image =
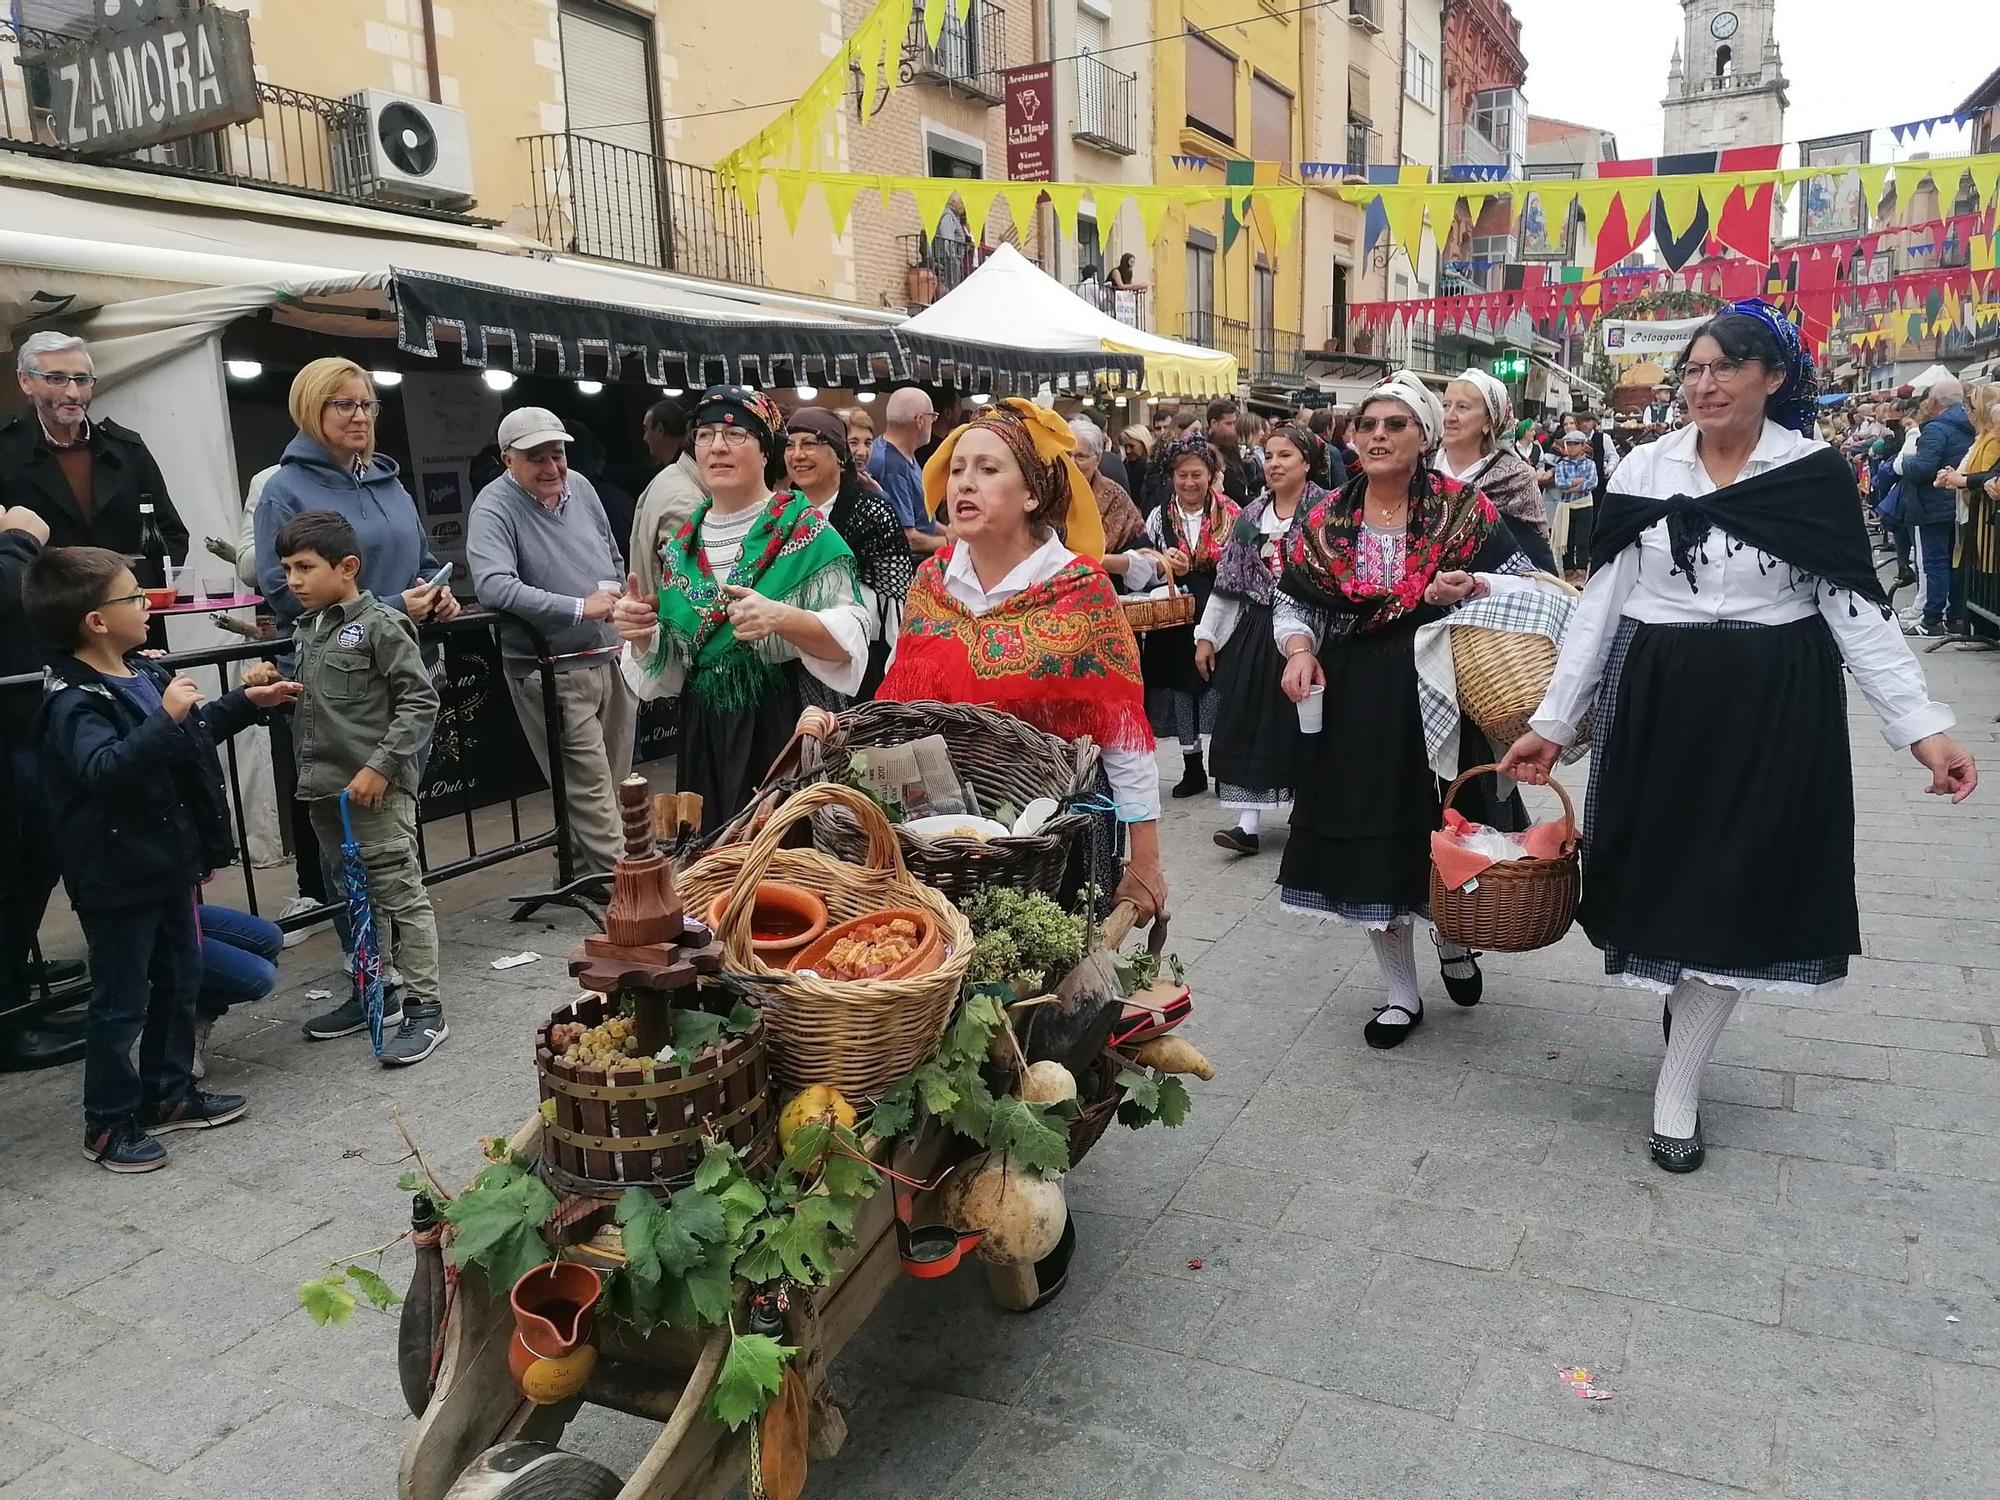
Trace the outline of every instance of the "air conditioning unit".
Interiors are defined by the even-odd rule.
[[[1383,29],[1381,18],[1382,0],[1349,0],[1348,18],[1351,23],[1366,31],[1379,34]]]
[[[351,197],[440,208],[465,208],[474,202],[468,131],[463,111],[428,101],[376,90],[366,90],[346,96],[351,119],[342,148],[334,153],[336,188]]]

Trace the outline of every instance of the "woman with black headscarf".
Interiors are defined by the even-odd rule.
[[[853,552],[810,499],[796,490],[773,492],[784,418],[768,397],[744,387],[711,387],[693,413],[693,450],[707,496],[663,550],[661,586],[655,599],[644,598],[633,575],[613,617],[626,642],[625,677],[642,699],[681,696],[680,790],[702,795],[706,825],[714,828],[740,811],[792,734],[808,698],[807,677],[822,689],[850,696],[859,690],[868,662],[869,614],[862,603]]]
[[[1889,744],[1909,750],[1931,775],[1930,791],[1961,802],[1978,784],[1973,758],[1947,736],[1954,715],[1931,698],[1875,574],[1854,477],[1837,453],[1811,436],[1817,402],[1813,366],[1792,323],[1761,300],[1736,302],[1697,329],[1680,360],[1691,423],[1634,452],[1616,473],[1595,532],[1591,578],[1567,632],[1549,692],[1502,769],[1539,785],[1594,702],[1593,761],[1586,807],[1582,922],[1610,974],[1664,996],[1667,1051],[1656,1087],[1650,1153],[1670,1173],[1696,1170],[1705,1154],[1698,1112],[1700,1078],[1740,994],[1753,990],[1813,996],[1838,987],[1860,947],[1854,873],[1854,805],[1842,662],[1879,715]]]
[[[870,700],[882,680],[901,621],[903,605],[915,572],[915,563],[902,528],[879,490],[864,487],[849,441],[847,425],[837,413],[818,407],[803,407],[793,413],[786,425],[785,463],[788,479],[810,500],[854,553],[863,603],[870,617],[868,669],[854,700]],[[845,701],[825,703],[831,708],[845,707]]]

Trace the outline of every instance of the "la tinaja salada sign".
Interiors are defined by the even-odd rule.
[[[23,73],[42,75],[56,144],[91,154],[128,152],[258,118],[262,110],[253,69],[248,18],[239,12],[205,8],[188,14],[164,17],[140,26],[109,30],[20,58]]]
[[[1053,177],[1054,162],[1051,135],[1055,102],[1051,64],[1044,63],[1008,70],[1005,74],[1005,120],[1007,177],[1014,181],[1050,181]]]

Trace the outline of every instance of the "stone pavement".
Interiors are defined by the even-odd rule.
[[[1191,964],[1199,1010],[1187,1029],[1222,1069],[1181,1131],[1114,1132],[1070,1181],[1082,1248],[1066,1295],[1030,1318],[996,1312],[975,1275],[899,1286],[842,1363],[853,1436],[808,1490],[824,1500],[1277,1500],[1281,1497],[1591,1497],[1595,1500],[1996,1496],[2000,1481],[2000,918],[1993,909],[2000,780],[1956,812],[1921,794],[1920,772],[1855,713],[1865,956],[1837,997],[1760,999],[1738,1008],[1707,1085],[1708,1166],[1688,1178],[1660,1174],[1643,1150],[1660,1042],[1656,999],[1607,984],[1580,936],[1544,954],[1489,959],[1485,1004],[1456,1010],[1425,960],[1428,1025],[1393,1054],[1361,1045],[1376,974],[1358,933],[1294,923],[1271,897],[1275,855],[1237,863],[1209,844],[1216,804],[1172,804],[1166,843],[1178,900],[1173,945]],[[389,1318],[361,1310],[348,1328],[316,1330],[294,1303],[296,1281],[403,1228],[392,1102],[450,1179],[470,1173],[479,1134],[511,1130],[529,1110],[528,1027],[567,991],[560,964],[580,919],[513,925],[490,899],[445,922],[452,1039],[434,1061],[407,1074],[382,1073],[356,1041],[308,1046],[296,1030],[333,958],[323,936],[288,955],[285,989],[219,1033],[215,1082],[253,1095],[253,1120],[207,1137],[174,1136],[168,1171],[116,1179],[80,1158],[76,1072],[0,1080],[0,1498],[387,1500],[404,1430]],[[1948,651],[1928,658],[1936,693],[1959,707],[1962,735],[2000,779],[2000,660]],[[627,1470],[654,1429],[603,1414],[573,1427],[569,1445]],[[1587,1365],[1615,1400],[1580,1401],[1556,1378],[1556,1365]],[[545,961],[495,973],[489,959],[527,946]],[[517,865],[492,890],[524,888],[532,872]],[[384,1273],[400,1285],[409,1257],[393,1250]]]

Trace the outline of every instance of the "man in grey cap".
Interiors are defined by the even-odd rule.
[[[619,670],[619,637],[609,621],[622,588],[623,567],[602,506],[590,482],[567,467],[570,435],[559,418],[543,408],[520,408],[504,416],[497,439],[507,471],[484,488],[473,503],[468,523],[467,552],[475,592],[482,605],[523,620],[538,632],[553,663],[556,701],[553,707],[567,800],[569,838],[580,871],[608,872],[624,844],[614,788],[631,771],[637,705]],[[503,673],[526,738],[545,776],[550,775],[549,707],[544,700],[537,646],[522,630],[501,628]]]

